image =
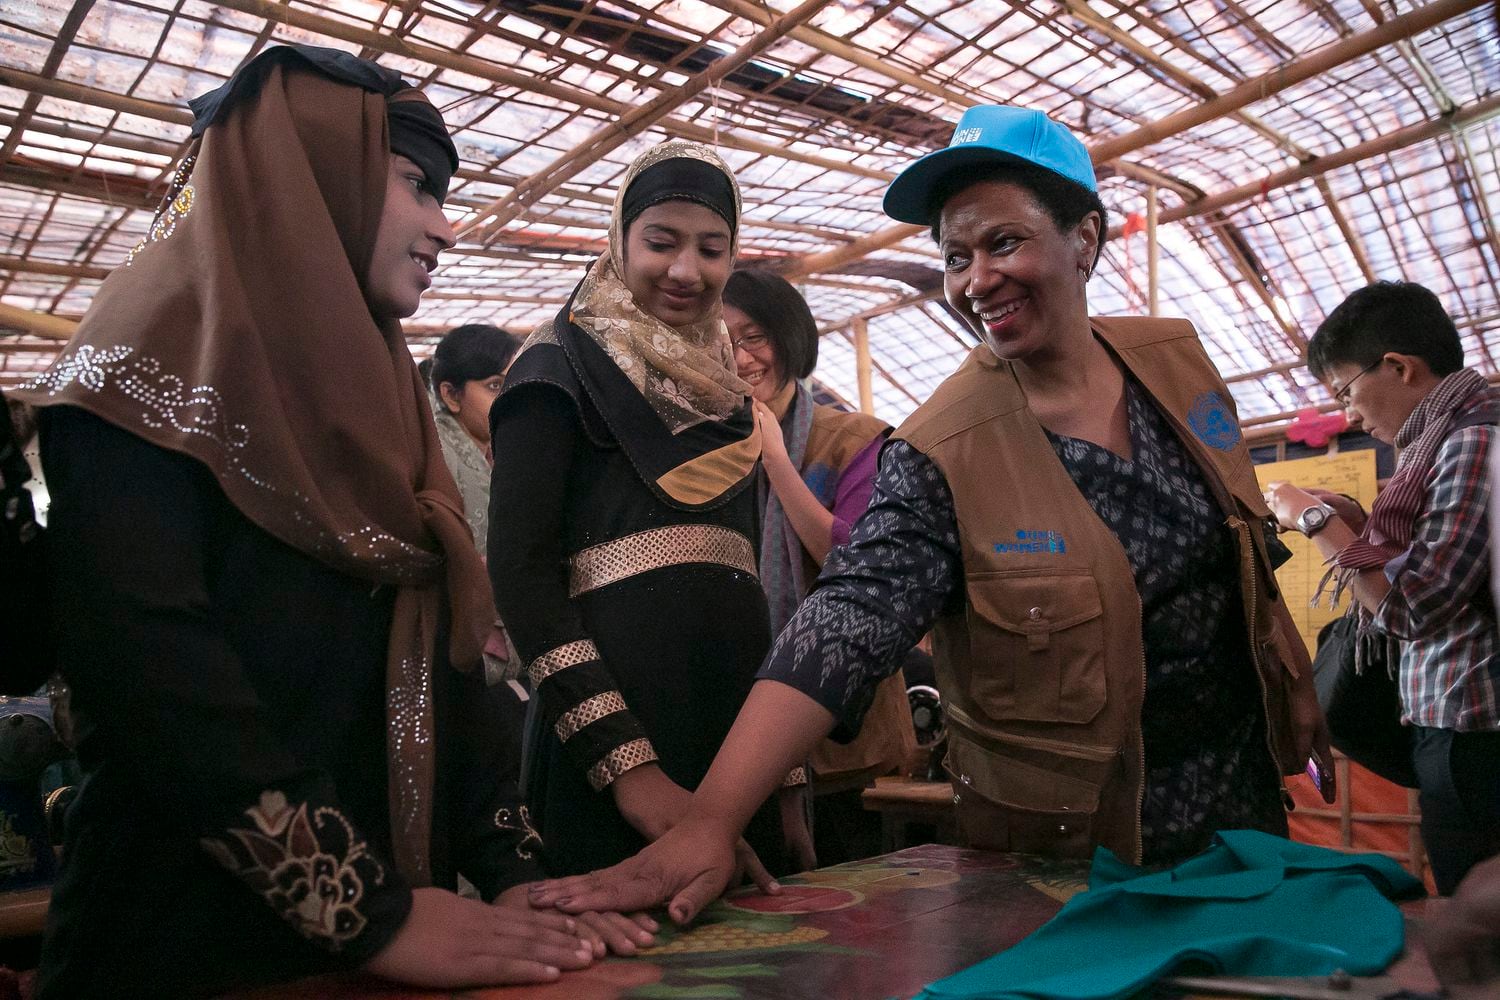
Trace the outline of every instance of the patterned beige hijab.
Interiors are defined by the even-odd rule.
[[[570,319],[603,349],[642,394],[666,426],[675,434],[706,420],[721,421],[736,412],[751,389],[738,375],[719,303],[701,322],[673,328],[642,309],[625,283],[621,272],[625,243],[622,203],[631,184],[648,168],[672,158],[695,158],[721,171],[731,182],[736,220],[740,211],[740,193],[732,171],[714,151],[704,145],[673,139],[649,149],[632,163],[616,195],[607,250],[593,265],[576,293]],[[549,339],[545,330],[537,332],[539,340]],[[738,243],[731,244],[732,256]]]

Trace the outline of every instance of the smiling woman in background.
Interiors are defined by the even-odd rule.
[[[817,364],[818,330],[809,306],[795,287],[779,276],[766,271],[740,270],[731,276],[724,292],[724,310],[739,373],[751,387],[764,444],[763,461],[770,487],[762,527],[760,571],[768,599],[773,634],[783,628],[811,587],[832,547],[848,543],[851,525],[866,508],[873,489],[877,455],[891,428],[874,416],[816,404],[804,381]],[[882,681],[858,738],[846,745],[825,739],[809,758],[814,818],[815,856],[798,840],[798,868],[836,864],[879,853],[879,817],[863,808],[860,793],[869,780],[901,769],[915,748],[915,737],[903,679],[899,671]],[[782,804],[789,808],[795,800],[787,795]]]
[[[534,335],[515,362],[491,414],[495,465],[491,502],[497,525],[503,511],[505,530],[491,531],[488,563],[497,602],[530,673],[545,725],[532,752],[528,794],[547,843],[548,868],[569,875],[616,863],[662,835],[678,820],[734,719],[770,642],[765,599],[756,575],[754,474],[762,445],[721,317],[721,294],[732,268],[739,213],[739,191],[726,165],[708,148],[675,140],[650,149],[631,165],[616,200],[607,252],[594,264],[563,311]],[[750,809],[748,837],[770,864],[782,853],[781,823],[774,809]]]
[[[857,732],[877,686],[930,626],[949,733],[948,755],[962,840],[989,849],[1084,857],[1102,844],[1130,863],[1169,864],[1202,850],[1220,828],[1250,828],[1285,834],[1281,774],[1301,773],[1315,747],[1326,774],[1331,764],[1307,655],[1274,586],[1266,509],[1225,385],[1183,320],[1090,318],[1086,290],[1107,227],[1088,151],[1071,133],[1035,110],[982,106],[963,115],[951,146],[911,164],[885,194],[886,212],[901,222],[930,224],[942,258],[946,299],[983,342],[898,431],[883,451],[872,502],[775,645],[745,706],[683,821],[662,840],[610,873],[540,886],[533,901],[575,907],[610,899],[671,903],[674,918],[687,918],[722,889],[733,835],[784,770],[831,730],[845,740]]]
[[[504,377],[522,342],[517,336],[490,324],[466,324],[448,331],[435,349],[430,377],[434,399],[438,436],[446,462],[457,483],[467,519],[480,553],[486,552],[491,470],[489,411],[502,386]]]

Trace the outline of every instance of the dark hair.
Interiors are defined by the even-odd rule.
[[[785,377],[799,379],[808,377],[816,365],[818,350],[818,334],[816,322],[804,298],[792,284],[777,274],[763,270],[748,269],[734,272],[727,281],[722,294],[724,303],[743,311],[769,338]]]
[[[1433,292],[1417,283],[1398,281],[1379,281],[1351,293],[1321,323],[1307,345],[1308,368],[1314,377],[1323,380],[1333,364],[1346,363],[1363,368],[1375,364],[1387,351],[1420,357],[1435,376],[1443,377],[1463,368],[1463,349],[1456,326]]]
[[[940,241],[941,208],[951,197],[975,184],[983,182],[1001,182],[1014,184],[1027,190],[1049,216],[1059,231],[1065,231],[1077,225],[1091,213],[1098,213],[1100,220],[1099,237],[1092,266],[1097,266],[1108,231],[1108,213],[1097,193],[1053,171],[1034,165],[1016,162],[999,162],[972,169],[953,169],[935,183],[929,203],[930,232],[935,242]]]
[[[460,389],[471,380],[490,378],[503,372],[508,366],[522,344],[521,338],[498,327],[487,324],[466,324],[449,331],[438,344],[434,352],[430,378],[431,388],[439,392],[442,384],[449,383]]]

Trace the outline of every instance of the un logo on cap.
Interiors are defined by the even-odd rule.
[[[1216,391],[1209,391],[1201,394],[1195,398],[1188,412],[1188,422],[1191,429],[1205,444],[1222,451],[1230,451],[1241,441],[1241,432],[1225,399]]]

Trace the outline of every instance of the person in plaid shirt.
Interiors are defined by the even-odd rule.
[[[1397,470],[1366,517],[1354,504],[1283,483],[1271,483],[1266,497],[1283,528],[1304,531],[1332,566],[1337,593],[1346,590],[1355,598],[1362,628],[1386,636],[1398,656],[1403,722],[1411,727],[1412,763],[1419,782],[1422,832],[1439,892],[1449,895],[1472,866],[1500,852],[1500,635],[1490,593],[1489,467],[1500,417],[1500,392],[1474,370],[1463,367],[1463,351],[1455,325],[1431,291],[1410,282],[1377,282],[1350,295],[1319,327],[1308,346],[1309,369],[1332,388],[1335,399],[1374,436],[1401,449]]]

